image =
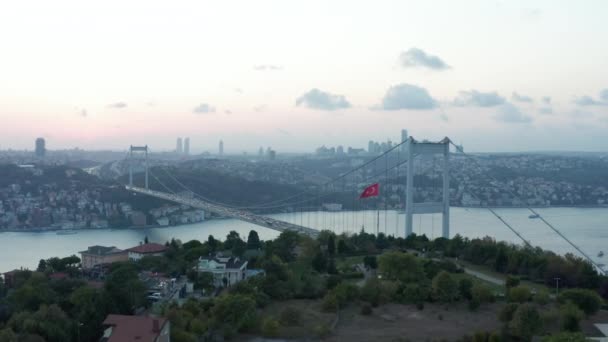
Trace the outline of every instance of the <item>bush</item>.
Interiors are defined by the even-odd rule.
[[[474,299],[469,300],[468,305],[468,307],[470,311],[474,311],[478,309],[481,303],[480,303],[478,299],[472,298]]]
[[[584,318],[584,312],[578,308],[578,306],[571,302],[568,302],[560,307],[560,316],[561,328],[566,331],[575,332],[580,330],[579,322]]]
[[[301,314],[299,310],[295,308],[291,307],[287,307],[281,312],[280,319],[280,323],[285,326],[294,326],[299,324],[301,318]]]
[[[542,290],[533,296],[535,297],[533,298],[534,302],[540,305],[544,305],[548,304],[550,300],[550,296],[547,290]]]
[[[472,299],[478,301],[480,304],[494,302],[495,298],[491,288],[484,284],[483,284],[478,283],[473,286],[471,293],[472,291]]]
[[[370,304],[366,303],[364,304],[363,304],[360,311],[362,315],[371,315],[373,311],[373,310]]]
[[[555,335],[543,337],[542,342],[583,342],[590,341],[581,333],[562,332]]]
[[[530,341],[535,334],[542,330],[542,321],[538,310],[533,306],[529,304],[521,304],[513,314],[513,318],[509,324],[509,330],[512,335],[524,341]]]
[[[399,296],[400,301],[404,303],[412,304],[425,301],[429,299],[430,293],[430,287],[426,284],[415,283],[411,283],[404,286]]]
[[[520,283],[520,278],[518,277],[509,275],[506,279],[506,288],[509,289],[518,286]]]
[[[342,279],[343,278],[337,275],[330,275],[327,279],[326,286],[328,290],[330,290],[334,288],[339,284],[341,283]]]
[[[509,322],[513,319],[513,315],[516,310],[517,310],[518,306],[518,304],[514,303],[510,303],[503,307],[499,313],[499,320],[502,322]]]
[[[459,293],[458,284],[450,274],[445,271],[442,271],[433,278],[432,285],[433,293],[435,298],[439,301],[445,303],[450,303],[458,299]]]
[[[371,278],[366,281],[365,285],[361,288],[360,293],[360,297],[361,299],[370,303],[374,306],[388,302],[396,296],[397,290],[397,284],[393,282],[389,281],[381,281],[375,278]]]
[[[324,323],[317,325],[314,330],[316,336],[320,338],[328,337],[331,332],[330,326],[328,324]]]
[[[588,315],[592,315],[598,311],[601,305],[601,299],[597,293],[591,290],[583,289],[570,289],[566,290],[559,294],[558,301],[560,304],[564,304],[570,301],[576,305]]]
[[[459,280],[459,288],[460,296],[464,298],[469,300],[472,299],[472,293],[473,283],[471,279],[467,278],[463,278]]]
[[[509,289],[508,294],[509,301],[514,302],[520,303],[524,303],[530,300],[531,296],[531,292],[529,288],[525,286],[517,286]]]
[[[331,292],[327,293],[323,300],[322,305],[322,310],[326,312],[335,312],[338,310],[339,304],[338,299],[335,293]]]
[[[279,326],[279,322],[272,318],[268,317],[263,320],[261,331],[263,336],[266,337],[277,337],[278,335]]]

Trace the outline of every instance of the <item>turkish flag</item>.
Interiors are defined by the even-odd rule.
[[[359,198],[361,199],[362,198],[374,197],[379,195],[379,186],[378,182],[367,187],[361,194]]]

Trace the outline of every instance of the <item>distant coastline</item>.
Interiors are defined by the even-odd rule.
[[[229,217],[215,217],[202,221],[169,225],[165,226],[161,225],[132,226],[124,227],[88,228],[62,229],[47,227],[49,228],[36,228],[14,229],[0,229],[0,233],[11,232],[37,233],[71,231],[84,231],[107,230],[138,230],[158,228],[167,228],[192,225],[193,224],[199,224],[206,221],[230,219]],[[575,205],[537,206],[529,207],[533,209],[566,209],[570,208],[575,209],[608,209],[608,204],[606,205]],[[457,206],[455,205],[451,208],[468,209],[527,209],[529,206]],[[270,215],[289,214],[289,212],[275,212],[271,213],[260,214],[261,216]],[[404,213],[404,209],[389,209],[392,211],[398,211],[400,215]],[[360,211],[374,211],[377,209],[367,209],[365,210],[357,210]],[[351,210],[343,210],[349,212]]]

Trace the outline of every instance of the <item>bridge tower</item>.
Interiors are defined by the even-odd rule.
[[[133,166],[134,162],[139,160],[143,161],[144,165],[145,173],[145,188],[147,189],[149,188],[148,175],[148,145],[142,146],[135,146],[131,145],[129,152],[129,186],[133,186]]]
[[[408,157],[406,185],[406,216],[405,229],[406,237],[412,234],[413,230],[413,214],[423,214],[442,213],[442,236],[448,239],[450,235],[449,228],[449,153],[450,141],[447,137],[439,142],[419,142],[410,136],[406,144]],[[414,203],[414,160],[416,156],[423,155],[434,155],[437,154],[443,154],[443,177],[442,202],[426,202]]]

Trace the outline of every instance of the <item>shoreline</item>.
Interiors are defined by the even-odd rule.
[[[53,232],[57,233],[62,232],[73,232],[103,230],[138,230],[160,228],[166,228],[186,226],[194,224],[199,224],[207,221],[231,219],[227,217],[214,217],[216,218],[206,219],[199,222],[195,222],[164,226],[160,225],[133,226],[116,228],[117,227],[97,228],[78,228],[70,229],[48,228],[37,228],[15,229],[0,229],[0,233],[7,233],[12,232],[17,233],[21,232],[26,233],[38,233]],[[580,205],[576,206],[533,206],[529,208],[536,209],[608,209],[608,205]],[[451,206],[451,208],[465,209],[527,209],[527,206]],[[261,216],[269,215],[292,214],[287,212],[280,212],[276,213],[260,214]],[[390,211],[397,211],[399,215],[404,213],[404,209],[390,209]],[[375,211],[378,209],[366,209],[357,211]],[[330,213],[337,213],[342,211],[332,212]],[[349,212],[351,210],[343,210]]]

